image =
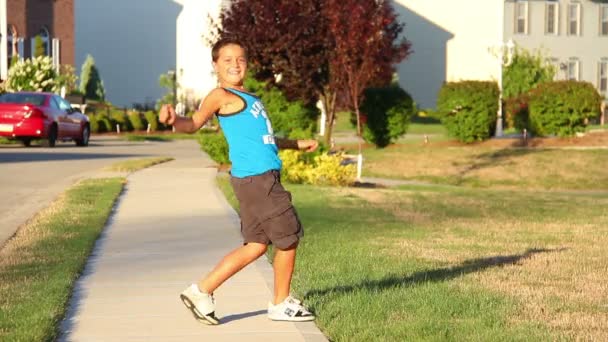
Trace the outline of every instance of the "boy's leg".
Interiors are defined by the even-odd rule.
[[[274,275],[274,300],[273,304],[278,304],[284,301],[289,296],[290,290],[290,286],[295,264],[297,242],[291,246],[282,250],[275,247],[275,254],[273,263]]]
[[[217,266],[204,278],[199,281],[198,286],[200,291],[211,294],[224,282],[243,268],[258,258],[266,252],[267,246],[264,244],[251,242],[234,250],[223,258]]]

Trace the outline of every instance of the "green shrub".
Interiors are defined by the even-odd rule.
[[[159,130],[159,126],[160,124],[158,120],[158,115],[153,111],[147,111],[145,112],[144,113],[144,117],[147,122],[150,126],[151,131],[157,131]]]
[[[540,52],[532,53],[524,49],[517,47],[511,64],[503,68],[503,96],[506,98],[514,98],[527,93],[541,83],[553,81],[556,71],[555,67],[548,63],[546,57]]]
[[[345,186],[353,183],[356,175],[356,169],[354,165],[342,165],[342,155],[329,155],[325,153],[310,154],[294,150],[281,150],[279,154],[283,164],[281,175],[286,182],[320,185],[326,185]]]
[[[598,117],[600,113],[601,98],[594,86],[590,83],[586,82],[572,81],[558,81],[541,84],[530,93],[529,109],[529,129],[534,134],[542,136],[552,135],[563,136],[571,136],[578,132],[583,132],[589,120]]]
[[[378,147],[385,147],[406,133],[411,118],[416,111],[414,103],[410,95],[397,85],[384,88],[370,88],[365,90],[364,97],[365,99],[361,107],[362,112],[366,115],[366,122],[363,128],[363,137],[366,141],[374,144]]]
[[[253,78],[249,77],[245,81],[245,86],[250,92],[254,93],[261,98],[272,124],[275,135],[283,137],[294,138],[309,138],[313,136],[316,129],[316,120],[319,114],[317,107],[303,105],[302,101],[288,101],[284,94],[278,89],[274,87],[268,87],[265,83],[257,81]]]
[[[100,133],[98,119],[96,114],[88,114],[90,129],[91,133]]]
[[[498,103],[499,91],[496,82],[478,81],[464,81],[462,82],[451,82],[444,84],[439,93],[437,105],[437,110],[441,116],[441,120],[450,135],[462,142],[471,143],[469,142],[480,141],[489,138],[495,127],[496,115],[498,108]]]
[[[109,117],[103,114],[98,114],[98,119],[99,131],[100,133],[107,132],[115,131],[115,125],[113,125]]]
[[[228,145],[224,136],[223,132],[221,131],[215,132],[203,133],[199,135],[199,144],[201,145],[201,149],[209,155],[211,159],[220,164],[229,164],[229,154]]]
[[[121,132],[133,131],[133,128],[126,113],[122,110],[118,109],[111,109],[110,112],[110,120],[111,120],[113,124],[113,128],[115,131],[115,126],[117,123],[120,127]]]
[[[133,130],[139,131],[146,130],[147,128],[147,124],[144,119],[142,114],[136,111],[133,111],[129,112],[128,117],[130,123],[133,128]]]

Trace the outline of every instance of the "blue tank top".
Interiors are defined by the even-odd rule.
[[[280,170],[282,166],[281,161],[278,156],[278,149],[275,142],[272,126],[261,100],[257,97],[248,93],[229,88],[224,89],[241,98],[245,104],[244,108],[239,112],[228,114],[216,114],[229,146],[229,158],[232,164],[231,174],[235,177],[241,178],[261,174],[270,170]]]

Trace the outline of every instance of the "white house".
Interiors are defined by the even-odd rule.
[[[393,5],[401,21],[405,23],[404,35],[412,42],[413,52],[406,61],[400,64],[397,69],[401,86],[410,93],[421,108],[435,107],[437,94],[444,82],[464,80],[496,80],[501,69],[497,58],[488,51],[490,47],[504,41],[503,32],[504,0],[463,0],[459,1],[447,0],[394,0]]]

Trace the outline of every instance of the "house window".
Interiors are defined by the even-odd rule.
[[[51,41],[49,32],[47,28],[43,27],[40,31],[38,35],[42,40],[43,44],[43,50],[44,48],[43,55],[46,56],[50,56],[51,48],[50,43],[51,45]],[[31,52],[32,57],[35,55],[36,47],[35,43],[36,37],[32,37],[34,38],[31,38],[31,48],[32,54]]]
[[[607,58],[600,61],[598,67],[598,87],[600,94],[604,95],[604,96],[608,97],[608,58]]]
[[[559,3],[556,1],[548,1],[546,4],[546,8],[545,33],[552,35],[559,35]]]
[[[568,34],[576,36],[581,35],[581,3],[570,3],[568,6]]]
[[[578,81],[580,77],[580,61],[577,59],[573,59],[568,60],[567,67],[567,79],[570,80],[574,80]]]
[[[517,1],[515,4],[515,33],[520,34],[528,34],[528,1]]]
[[[608,5],[600,5],[600,35],[604,36],[608,36]]]

